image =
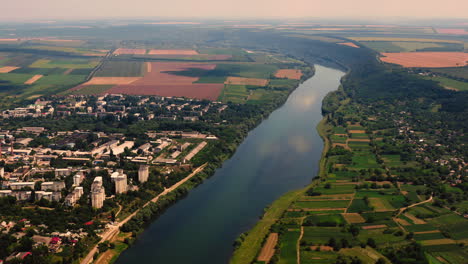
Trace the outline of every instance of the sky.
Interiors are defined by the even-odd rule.
[[[0,0],[2,13],[1,19],[27,20],[36,19],[71,19],[94,18],[149,18],[153,17],[204,18],[317,18],[323,17],[330,18],[376,18],[393,17],[416,18],[468,18],[468,0],[462,0],[325,0],[19,0],[18,0]]]

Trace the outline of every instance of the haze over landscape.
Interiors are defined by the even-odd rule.
[[[2,0],[0,22],[0,264],[308,264],[468,264],[468,42],[468,0],[171,0]]]
[[[258,0],[254,1],[244,0],[233,1],[201,0],[197,1],[187,0],[164,1],[140,0],[133,1],[119,0],[72,0],[68,1],[56,0],[45,0],[40,1],[20,0],[16,1],[2,1],[2,16],[0,20],[12,19],[17,20],[40,19],[70,19],[116,17],[138,18],[147,17],[170,17],[211,18],[309,18],[313,17],[344,18],[371,18],[394,17],[429,18],[468,18],[468,1],[458,0],[448,0],[443,2],[432,0],[414,0],[410,1],[400,0],[389,1],[383,0],[358,0],[354,1],[332,0],[292,0],[288,1],[272,0]]]

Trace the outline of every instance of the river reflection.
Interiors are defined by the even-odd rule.
[[[119,264],[147,263],[170,264],[210,264],[227,263],[232,252],[232,244],[239,234],[248,230],[256,223],[264,208],[287,191],[300,188],[309,183],[316,174],[323,144],[316,130],[316,126],[321,119],[321,101],[327,93],[338,88],[343,72],[316,65],[316,75],[299,86],[290,96],[284,106],[274,112],[247,136],[231,159],[225,162],[222,168],[217,170],[214,176],[190,192],[187,198],[180,201],[165,212],[161,217],[151,224],[132,247],[123,253],[117,262]]]

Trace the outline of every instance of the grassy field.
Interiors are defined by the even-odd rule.
[[[23,68],[20,68],[15,70],[9,73],[29,74],[32,74],[37,75],[35,74],[46,75],[57,75],[64,74],[67,70],[68,69],[60,68],[32,68],[27,67]]]
[[[361,43],[370,48],[379,52],[400,52],[404,51],[404,48],[401,47],[392,43],[393,42],[381,41],[362,41]]]
[[[80,89],[75,91],[67,91],[63,94],[83,95],[94,95],[103,93],[107,90],[113,87],[113,85],[87,85]]]
[[[370,211],[373,209],[362,199],[354,199],[349,207],[347,212],[352,213],[356,213],[368,211]]]
[[[406,38],[386,37],[350,37],[350,39],[357,41],[381,41],[390,42],[394,41],[401,42],[421,42],[442,43],[455,43],[459,44],[463,42],[459,41],[453,40],[438,39],[424,38]]]
[[[225,85],[225,87],[221,93],[219,98],[217,99],[224,102],[242,103],[245,103],[246,100],[249,95],[249,91],[247,89],[245,85]]]
[[[77,69],[82,69],[93,68],[97,66],[99,62],[95,60],[73,59],[57,59],[53,60],[45,59],[39,59],[30,65],[29,67],[34,68],[65,68],[70,69],[68,68]]]
[[[428,77],[426,78],[437,82],[440,84],[440,85],[449,89],[454,89],[460,91],[468,91],[468,82],[464,82],[440,76],[436,76],[438,77]]]
[[[313,245],[322,244],[327,244],[331,237],[337,240],[343,239],[341,238],[351,239],[352,235],[350,233],[342,231],[342,228],[338,227],[321,227],[305,226],[304,231],[303,241],[306,241],[307,244],[315,244]]]
[[[132,77],[143,76],[146,72],[145,62],[135,61],[123,61],[111,60],[105,62],[99,69],[94,76],[99,77]]]
[[[35,74],[28,74],[10,73],[0,73],[0,80],[10,82],[14,84],[22,84],[26,81],[30,79]]]
[[[300,234],[299,230],[290,230],[292,231],[287,231],[283,234],[281,235],[280,240],[280,259],[279,264],[284,263],[282,264],[295,263],[297,262],[296,245],[297,241],[299,238]]]
[[[294,207],[298,208],[311,209],[335,208],[346,208],[350,202],[346,200],[333,200],[331,201],[299,201],[294,203]]]
[[[455,67],[453,68],[431,68],[430,71],[435,73],[442,74],[457,78],[461,78],[468,79],[468,67]]]
[[[284,212],[297,197],[304,193],[305,190],[300,190],[287,193],[274,202],[268,209],[262,218],[249,232],[247,236],[242,244],[239,248],[235,250],[234,254],[230,261],[231,264],[240,264],[251,263],[254,259],[258,252],[261,248],[263,240],[269,232],[270,228],[281,216]]]

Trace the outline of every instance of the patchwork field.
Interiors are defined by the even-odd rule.
[[[467,65],[468,57],[468,53],[458,52],[410,52],[408,53],[382,53],[383,57],[379,58],[385,62],[400,65],[404,67],[422,67],[433,68],[456,67],[461,67]]]

